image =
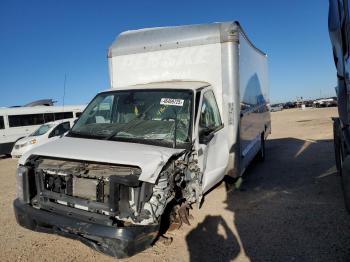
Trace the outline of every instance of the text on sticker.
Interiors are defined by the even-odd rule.
[[[178,99],[166,98],[162,98],[160,102],[161,105],[170,105],[179,106],[183,106],[184,100],[182,99]]]

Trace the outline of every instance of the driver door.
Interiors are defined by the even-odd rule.
[[[226,130],[221,119],[220,112],[216,102],[215,95],[211,89],[204,89],[202,92],[202,96],[199,109],[198,130],[198,154],[199,164],[203,173],[202,186],[203,193],[205,193],[223,179],[228,162],[229,156],[228,142],[227,141]]]

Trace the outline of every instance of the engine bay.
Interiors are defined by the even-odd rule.
[[[67,159],[62,159],[43,157],[32,158],[28,163],[27,181],[28,187],[25,193],[31,205],[36,208],[81,217],[85,220],[125,226],[133,224],[146,225],[159,224],[165,209],[170,202],[174,200],[179,205],[184,202],[190,204],[201,200],[201,173],[195,160],[190,160],[188,155],[184,154],[179,158],[170,160],[163,168],[155,184],[140,181],[139,177],[142,171],[139,167],[82,161]]]

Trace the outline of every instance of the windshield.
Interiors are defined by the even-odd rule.
[[[39,136],[44,134],[48,132],[49,129],[53,127],[53,124],[44,124],[40,126],[37,130],[33,132],[30,136]]]
[[[170,90],[158,89],[156,90],[131,90],[103,93],[95,97],[80,117],[72,129],[69,135],[92,138],[116,140],[176,147],[180,148],[191,142],[191,131],[192,100],[193,92],[190,90]]]

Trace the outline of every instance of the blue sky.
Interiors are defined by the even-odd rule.
[[[313,97],[334,95],[334,87],[336,83],[336,75],[327,28],[328,0],[299,0],[289,1],[285,0],[247,1],[242,0],[220,1],[120,1],[34,0],[21,1],[15,0],[0,0],[0,106],[20,105],[36,99],[45,98],[52,98],[62,103],[64,75],[67,75],[65,104],[76,104],[87,103],[97,92],[108,88],[109,84],[107,57],[107,50],[117,34],[125,30],[148,27],[239,20],[249,37],[257,46],[268,54],[269,62],[270,95],[273,102],[286,101],[302,96],[306,98]]]

